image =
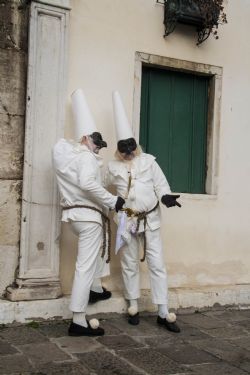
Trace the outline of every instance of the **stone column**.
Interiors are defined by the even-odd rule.
[[[52,147],[59,138],[63,136],[65,99],[67,70],[67,54],[68,50],[67,39],[70,7],[69,0],[40,0],[31,2],[30,15],[28,72],[25,137],[24,173],[23,180],[22,213],[19,269],[15,287],[8,287],[6,297],[13,301],[57,298],[61,293],[61,289],[59,277],[59,245],[58,241],[60,220],[59,218],[58,195],[54,175],[52,170],[51,155]]]

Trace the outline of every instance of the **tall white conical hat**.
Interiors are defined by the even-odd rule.
[[[83,136],[92,134],[93,132],[97,132],[97,129],[93,118],[89,108],[88,106],[82,89],[77,89],[71,94],[72,104],[72,108],[74,116],[75,122],[75,139],[79,139]]]
[[[118,91],[114,91],[112,96],[113,100],[114,119],[115,123],[116,130],[117,142],[121,140],[124,140],[130,138],[134,138],[134,137],[130,124],[126,115],[125,111],[120,95]]]

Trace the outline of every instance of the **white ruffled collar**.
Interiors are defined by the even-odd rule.
[[[102,167],[103,165],[103,159],[100,155],[93,152],[85,145],[80,143],[73,140],[69,140],[69,144],[70,142],[73,146],[73,151],[77,153],[85,152],[89,152],[90,153],[95,157],[97,161],[99,166]]]

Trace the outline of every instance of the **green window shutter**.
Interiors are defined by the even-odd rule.
[[[143,67],[142,76],[141,105],[140,136],[140,143],[145,151],[156,156],[158,162],[166,176],[170,184],[172,191],[195,193],[205,193],[206,163],[207,125],[207,112],[208,90],[209,77],[207,77],[170,71],[162,69]]]

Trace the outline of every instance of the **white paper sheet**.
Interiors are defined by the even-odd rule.
[[[125,245],[125,242],[123,236],[127,229],[127,216],[125,212],[120,211],[118,214],[118,225],[116,237],[115,254],[117,254],[120,249]]]

